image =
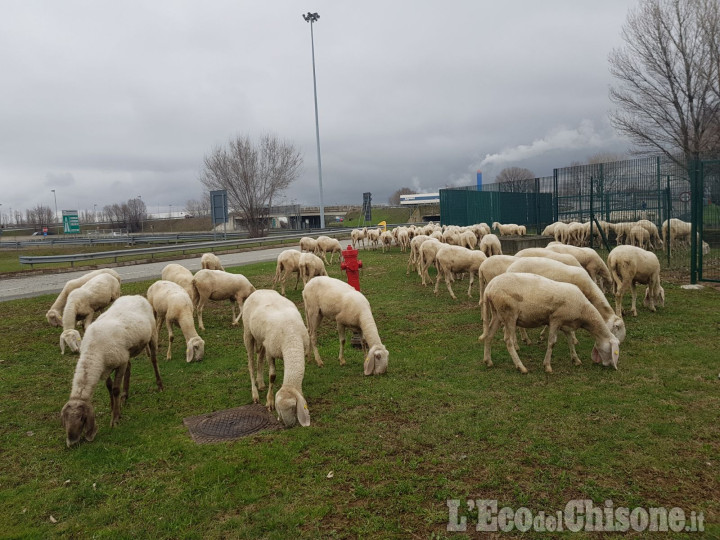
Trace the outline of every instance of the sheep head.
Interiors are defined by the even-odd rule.
[[[61,335],[59,345],[60,343],[61,354],[65,355],[64,354],[65,350],[66,343],[71,352],[78,352],[81,342],[81,338],[80,334],[77,330],[73,329],[68,330],[64,330]]]
[[[294,427],[298,422],[301,426],[306,427],[310,425],[310,416],[306,401],[300,392],[294,388],[283,386],[277,392],[275,398],[275,407],[278,413],[280,419],[286,427]]]
[[[619,341],[617,337],[613,336],[610,339],[601,341],[596,341],[592,351],[592,360],[596,363],[602,363],[602,365],[607,367],[611,365],[614,369],[618,370],[619,350]]]
[[[654,311],[654,306],[664,307],[664,299],[665,301],[664,289],[658,284],[656,293],[654,294],[651,293],[651,287],[649,286],[646,288],[644,300],[643,302],[644,306],[649,308]]]
[[[57,327],[62,326],[62,319],[61,315],[58,311],[54,309],[50,309],[46,314],[46,318],[48,322],[51,326]]]
[[[186,362],[199,361],[203,360],[204,354],[204,347],[205,343],[203,339],[199,336],[195,336],[190,339],[187,344],[186,351]]]
[[[385,373],[387,369],[389,358],[389,353],[383,345],[374,345],[369,351],[364,363],[364,375],[379,375]]]
[[[97,428],[95,422],[95,415],[92,406],[89,402],[77,399],[70,399],[65,405],[61,412],[61,416],[62,424],[66,431],[66,443],[68,448],[79,442],[84,432],[86,440],[91,442],[94,438],[97,432]]]

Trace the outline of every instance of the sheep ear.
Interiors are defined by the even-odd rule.
[[[94,412],[92,408],[89,404],[84,404],[85,430],[85,437],[87,441],[92,442],[96,435],[98,429],[95,422],[95,416]]]
[[[192,361],[194,357],[194,347],[193,345],[189,343],[186,348],[186,362],[192,362]]]
[[[296,401],[296,412],[299,424],[304,427],[308,427],[310,424],[310,417],[308,407],[306,401],[300,392],[296,391],[295,393]]]
[[[594,346],[592,350],[591,356],[594,363],[601,363],[601,360],[599,352],[596,346]]]
[[[613,344],[612,349],[612,353],[611,362],[614,369],[616,370],[618,369],[619,353],[619,346]]]

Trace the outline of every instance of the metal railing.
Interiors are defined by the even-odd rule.
[[[145,248],[136,248],[88,253],[35,256],[20,256],[18,261],[22,264],[28,264],[32,268],[36,264],[70,263],[72,268],[76,262],[103,259],[111,259],[115,262],[124,257],[148,256],[152,259],[156,254],[180,252],[184,255],[188,252],[238,248],[250,245],[257,246],[294,242],[303,237],[311,234],[308,230],[296,233],[284,235],[276,235],[258,238],[238,238],[226,240],[201,242],[189,242]],[[352,229],[350,228],[336,229],[314,230],[312,234],[316,235],[322,234],[333,237],[347,237]]]

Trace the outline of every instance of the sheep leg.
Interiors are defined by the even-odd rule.
[[[283,271],[282,275],[280,278],[281,290],[281,294],[286,297],[285,286],[285,282],[287,275],[287,271]]]
[[[121,395],[121,404],[125,404],[129,396],[129,389],[131,370],[131,363],[132,362],[128,361],[123,382],[123,392]]]
[[[242,314],[242,310],[240,308],[240,312],[236,317],[236,301],[234,300],[230,300],[231,304],[232,312],[232,324],[233,326],[237,326],[239,324],[239,320]]]
[[[253,403],[259,403],[259,395],[256,384],[255,375],[255,352],[256,352],[254,339],[247,329],[244,333],[244,343],[246,348],[248,359],[248,369],[251,381],[251,390]]]
[[[442,277],[442,273],[439,268],[438,271],[435,284],[434,293],[436,295],[438,295],[439,289],[439,283],[443,276]]]
[[[340,345],[339,356],[340,365],[345,365],[346,363],[344,356],[344,350],[346,339],[346,332],[347,328],[342,324],[338,321],[337,327],[339,338]]]
[[[546,373],[552,373],[551,361],[552,351],[553,347],[557,340],[557,331],[558,329],[556,325],[550,322],[549,326],[548,337],[548,346],[543,363]],[[574,346],[570,345],[571,347],[571,351],[574,351]],[[568,338],[569,345],[570,344],[573,342]]]
[[[632,301],[631,308],[631,312],[633,316],[637,316],[637,312],[636,305],[637,295],[636,284],[634,281],[631,283]]]
[[[269,367],[269,380],[268,391],[266,401],[266,406],[268,409],[270,411],[274,410],[274,403],[273,384],[275,380],[276,376],[275,367],[275,359],[269,356],[268,355],[266,359]]]
[[[204,331],[205,329],[203,322],[202,316],[203,308],[204,310],[205,301],[203,298],[199,298],[198,301],[196,308],[197,315],[198,321],[198,325],[199,329]]]
[[[115,375],[111,390],[112,394],[111,402],[112,404],[112,414],[111,427],[116,426],[120,416],[121,406],[121,388],[125,374],[126,369],[126,365],[120,365],[115,371]]]
[[[485,330],[478,340],[484,341],[484,361],[487,367],[492,367],[493,363],[491,359],[491,342],[500,325],[500,321],[499,317],[494,316],[491,321],[484,321]]]
[[[313,350],[316,363],[320,368],[324,365],[319,353],[317,345],[317,329],[322,320],[322,315],[317,309],[313,310],[312,308],[306,312],[307,324],[311,347]]]
[[[473,272],[469,272],[470,276],[468,291],[468,298],[470,298],[472,297],[471,293],[472,287],[474,280],[474,274]]]
[[[575,335],[574,331],[563,331],[566,335],[568,341],[568,345],[573,363],[577,366],[581,365],[581,361],[577,354],[575,347],[578,341]]]
[[[92,309],[89,314],[84,318],[83,327],[86,331],[92,321],[94,317],[94,312]]]
[[[531,339],[529,337],[525,328],[520,327],[519,330],[521,337],[523,341],[526,345],[531,345],[532,343]]]
[[[174,336],[172,328],[172,324],[168,318],[165,321],[168,334],[168,347],[166,355],[166,360],[171,360],[172,353],[171,351],[172,345],[174,338]]]
[[[445,279],[446,285],[451,296],[455,301],[457,299],[451,287],[451,283],[453,280],[452,273],[449,272],[445,272]]]
[[[515,366],[521,373],[526,374],[528,371],[522,363],[515,348],[516,338],[515,340],[516,326],[516,319],[506,321],[506,329],[504,339],[508,352],[509,352]]]
[[[158,341],[158,337],[157,332],[154,332],[148,345],[148,352],[154,371],[156,379],[157,386],[159,391],[163,391],[164,389],[163,383],[160,375],[157,360]]]
[[[256,351],[256,381],[258,390],[265,390],[264,373],[264,369],[265,351],[264,347],[259,347]]]
[[[298,271],[296,271],[296,283],[294,289],[295,290],[297,290],[299,281],[300,279],[300,272]]]

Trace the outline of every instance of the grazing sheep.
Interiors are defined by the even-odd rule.
[[[172,354],[172,345],[174,338],[172,324],[179,326],[186,340],[186,362],[199,361],[203,359],[205,342],[196,332],[193,316],[193,305],[189,295],[181,286],[171,281],[161,280],[152,284],[147,290],[147,298],[153,308],[158,333],[163,322],[165,322],[168,333],[168,347],[166,355],[166,360],[171,360]]]
[[[597,363],[601,362],[605,366],[612,365],[616,370],[619,357],[619,340],[611,333],[597,310],[587,299],[576,285],[554,281],[539,275],[526,273],[505,273],[496,277],[485,288],[483,308],[483,333],[479,339],[484,342],[484,361],[488,367],[492,366],[491,353],[491,342],[500,325],[504,323],[506,347],[512,358],[515,366],[521,373],[528,373],[516,351],[516,327],[531,328],[548,325],[548,345],[544,361],[545,372],[552,373],[551,358],[558,330],[569,332],[583,327],[596,339],[591,358]],[[575,365],[581,364],[579,358],[574,357]]]
[[[120,284],[121,280],[120,276],[114,269],[99,269],[90,272],[80,277],[68,281],[55,301],[46,314],[46,318],[51,326],[57,327],[62,326],[62,315],[69,293],[81,286],[94,277],[101,274],[106,273],[115,277]]]
[[[192,281],[196,296],[196,306],[199,329],[205,330],[202,317],[202,312],[208,300],[231,300],[233,315],[232,326],[238,325],[242,312],[243,301],[254,292],[255,288],[246,277],[241,274],[234,274],[223,271],[202,269],[195,274]],[[235,313],[235,303],[239,309],[237,317]]]
[[[318,249],[317,241],[313,238],[307,237],[301,237],[299,245],[301,252],[305,252],[316,253]]]
[[[392,242],[394,238],[393,235],[390,231],[383,231],[380,236],[380,242],[382,249],[383,254],[385,251],[390,249]],[[401,244],[401,251],[405,251],[403,250]]]
[[[443,246],[442,242],[434,238],[430,238],[421,244],[419,252],[420,256],[421,271],[422,285],[426,285],[427,281],[431,281],[428,270],[430,265],[434,263],[437,251]],[[437,271],[437,264],[436,269]]]
[[[300,275],[303,281],[305,286],[311,278],[318,276],[328,276],[323,260],[319,257],[311,253],[302,253],[300,256],[298,266]]]
[[[201,265],[202,269],[220,270],[225,271],[221,263],[219,258],[213,253],[204,253],[201,257]]]
[[[372,249],[377,249],[379,246],[379,242],[380,236],[383,230],[379,228],[373,228],[367,230],[366,236],[368,240],[369,244]]]
[[[691,223],[676,218],[672,218],[669,220],[665,220],[662,225],[662,241],[665,243],[670,242],[671,247],[689,246],[691,241]]]
[[[477,237],[474,231],[470,230],[467,230],[460,233],[459,241],[459,245],[468,249],[474,250],[477,245],[478,241]]]
[[[92,441],[97,433],[92,398],[95,388],[100,380],[105,379],[110,396],[110,403],[112,412],[111,427],[117,424],[122,403],[127,399],[130,379],[130,360],[145,350],[153,364],[158,390],[164,390],[157,364],[157,329],[152,309],[148,301],[141,296],[122,296],[88,328],[80,349],[80,356],[76,366],[70,397],[61,412],[61,420],[66,433],[66,443],[68,448],[78,442],[84,433],[86,440]],[[115,371],[114,382],[109,376]]]
[[[471,292],[475,274],[478,270],[483,261],[487,258],[482,251],[472,250],[460,246],[444,245],[437,251],[435,259],[438,270],[434,292],[437,296],[441,277],[444,277],[446,285],[450,294],[453,299],[457,299],[451,287],[451,282],[453,279],[453,274],[466,272],[470,275],[468,291],[468,297],[471,298]]]
[[[62,315],[63,331],[60,337],[60,343],[61,354],[65,353],[65,344],[69,345],[70,351],[77,352],[81,343],[80,333],[75,329],[78,319],[83,317],[83,325],[86,332],[96,313],[107,306],[121,295],[120,284],[115,277],[107,273],[102,273],[93,277],[80,287],[70,292]]]
[[[556,222],[553,231],[555,241],[557,241],[564,244],[568,244],[569,230],[569,225],[564,222]]]
[[[196,301],[195,294],[195,290],[192,284],[193,275],[191,271],[180,264],[170,263],[163,268],[161,275],[161,280],[171,281],[181,286],[188,294],[195,305]]]
[[[283,250],[278,256],[275,275],[273,281],[273,289],[279,280],[281,284],[281,294],[285,297],[285,282],[288,275],[294,271],[296,274],[296,282],[294,290],[297,290],[297,286],[301,276],[299,264],[301,253],[300,251],[293,249]]]
[[[308,333],[299,311],[293,302],[283,297],[273,290],[259,290],[248,298],[243,309],[243,338],[247,353],[253,402],[259,403],[258,388],[256,384],[255,371],[263,387],[262,354],[267,359],[269,370],[269,383],[266,404],[269,410],[277,409],[279,417],[288,428],[298,423],[305,427],[310,426],[310,417],[306,401],[302,393],[302,385],[305,369],[305,356],[309,349]],[[276,396],[272,394],[275,377],[275,362],[276,358],[282,358],[284,363],[283,383]],[[257,365],[255,361],[255,352],[258,352]]]
[[[419,234],[414,237],[409,243],[410,249],[410,254],[407,265],[406,270],[406,275],[409,275],[409,271],[411,267],[415,267],[419,276],[421,274],[420,251],[420,247],[424,241],[428,240],[430,237],[424,234]]]
[[[633,225],[627,235],[627,241],[629,245],[635,246],[640,248],[646,250],[650,248],[650,235],[647,229],[639,225]]]
[[[317,239],[317,251],[318,255],[322,255],[323,260],[328,264],[332,264],[333,258],[335,253],[338,253],[338,262],[339,264],[342,256],[342,248],[339,241],[337,239],[326,236],[319,236]],[[331,258],[329,263],[328,262],[326,256],[326,252],[331,252]]]
[[[479,249],[488,257],[498,255],[502,255],[502,249],[500,241],[498,237],[494,234],[489,233],[483,236],[480,242]]]
[[[636,302],[636,283],[647,284],[645,296],[643,304],[652,312],[656,311],[656,304],[664,307],[664,290],[660,284],[660,264],[657,256],[653,253],[634,246],[618,246],[611,251],[608,257],[608,266],[614,283],[615,301],[615,311],[618,316],[622,316],[622,299],[629,287],[632,292],[632,299],[631,312],[633,316],[637,316]]]
[[[459,246],[461,241],[460,238],[460,233],[457,229],[451,228],[447,228],[442,234],[442,242],[449,245]]]
[[[484,294],[484,290],[487,284],[495,277],[505,272],[510,265],[518,259],[514,256],[510,255],[495,255],[483,261],[478,270],[478,277],[480,294],[480,298],[478,304],[482,305]]]
[[[396,236],[396,243],[400,246],[401,252],[405,252],[409,248],[411,244],[411,240],[415,238],[419,236],[427,236],[422,234],[417,234],[411,239],[409,230],[404,227],[400,227],[393,230],[393,232],[397,231]]]
[[[606,264],[594,249],[587,247],[578,247],[552,242],[545,247],[556,252],[572,255],[582,266],[590,276],[601,288],[604,292],[610,292],[612,281],[609,270]]]
[[[623,342],[626,334],[625,324],[622,317],[618,316],[610,305],[601,289],[582,268],[572,267],[551,259],[541,258],[520,258],[509,266],[505,272],[510,273],[531,273],[540,275],[556,281],[575,284],[597,310],[605,322],[609,331],[618,338],[619,342]]]
[[[347,328],[362,331],[364,350],[366,342],[369,347],[364,363],[364,375],[377,375],[387,372],[389,353],[381,341],[368,301],[364,295],[345,282],[333,278],[320,276],[310,281],[303,290],[303,297],[311,345],[318,365],[323,366],[317,347],[317,330],[324,317],[335,318],[340,342],[339,360],[341,365],[345,365],[344,352]]]
[[[662,239],[660,237],[658,229],[656,225],[652,222],[646,219],[640,219],[635,224],[641,226],[647,230],[649,235],[649,248],[652,250],[662,249],[663,245]]]
[[[582,267],[582,266],[574,256],[569,254],[561,253],[545,248],[527,248],[516,252],[515,257],[543,257],[555,260],[571,266]]]

